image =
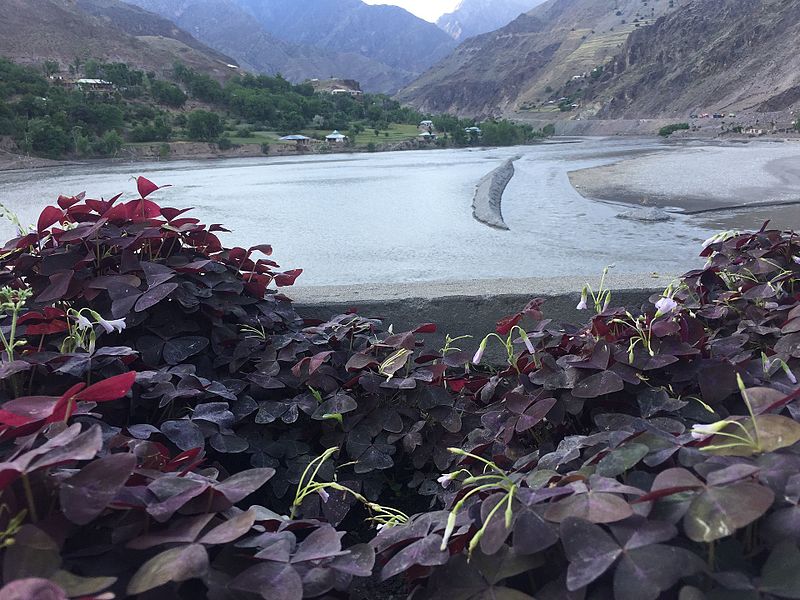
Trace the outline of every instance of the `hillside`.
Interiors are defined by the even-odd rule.
[[[332,77],[358,80],[365,91],[393,93],[447,53],[456,44],[435,26],[394,7],[368,6],[357,0],[328,0],[317,5],[312,2],[299,2],[232,0],[125,0],[131,3],[165,17],[213,48],[235,57],[244,67],[266,74],[280,73],[292,81],[299,82],[307,79]]]
[[[505,114],[551,96],[564,88],[567,82],[605,64],[620,51],[631,33],[638,28],[645,27],[673,9],[667,0],[645,3],[640,0],[549,0],[499,30],[466,40],[454,52],[400,92],[398,98],[426,112],[451,112],[464,115],[493,115]]]
[[[454,11],[441,16],[437,21],[437,26],[457,41],[462,41],[471,37],[496,30],[508,24],[521,14],[526,12],[543,3],[546,0],[462,0]]]
[[[234,71],[226,64],[233,60],[206,48],[191,37],[143,11],[126,11],[127,5],[112,0],[1,0],[0,5],[0,55],[22,64],[38,65],[47,60],[57,61],[64,66],[92,58],[112,62],[124,62],[134,67],[163,74],[178,60],[198,71],[223,79]]]
[[[235,64],[235,59],[219,52],[202,43],[171,21],[153,13],[119,0],[74,0],[80,10],[102,20],[132,36],[150,38],[158,37],[179,42],[204,54],[224,62]]]
[[[742,111],[775,112],[800,106],[800,54],[796,45],[800,37],[800,0],[721,0],[711,3],[696,0],[652,26],[634,33],[613,65],[611,78],[594,91],[593,98],[599,103],[601,116],[613,118],[626,115],[655,116],[685,115],[691,112]]]

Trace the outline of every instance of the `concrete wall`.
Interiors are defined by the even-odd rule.
[[[471,335],[474,339],[461,345],[462,349],[476,348],[479,340],[494,329],[497,321],[505,316],[516,313],[533,298],[544,298],[544,316],[561,323],[584,323],[590,315],[576,310],[582,287],[588,281],[596,290],[597,278],[541,278],[401,284],[370,284],[347,286],[315,287],[299,287],[287,290],[287,295],[294,299],[299,313],[305,317],[326,319],[354,308],[363,316],[383,319],[386,325],[393,324],[395,332],[407,331],[422,323],[433,322],[438,325],[437,333],[426,337],[431,348],[441,348],[445,334],[453,336]],[[647,302],[652,294],[662,292],[676,277],[656,274],[640,276],[609,276],[609,287],[613,290],[612,304],[637,309]]]

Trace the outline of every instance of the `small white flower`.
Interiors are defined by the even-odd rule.
[[[454,478],[454,473],[449,473],[444,475],[443,475],[436,480],[443,488],[447,488]]]
[[[659,300],[656,304],[657,312],[656,316],[659,317],[665,315],[670,314],[675,311],[678,307],[678,303],[671,298],[665,297]]]
[[[382,524],[378,524],[376,530],[379,531],[383,530],[384,528],[388,527],[388,524],[386,523],[380,523]]]
[[[486,349],[486,339],[481,344],[473,357],[472,362],[475,366],[480,364]]]
[[[79,313],[73,318],[75,319],[77,328],[83,330],[92,328],[92,322],[84,316]]]
[[[796,264],[800,264],[800,256],[793,256],[793,260]]]
[[[696,424],[692,427],[691,434],[693,439],[700,440],[704,439],[717,433],[729,425],[732,422],[727,420],[723,420],[718,422],[704,425],[702,424]]]
[[[125,319],[107,320],[102,318],[98,318],[98,323],[107,333],[111,333],[115,331],[121,333],[126,327]]]
[[[587,310],[588,310],[587,298],[583,295],[579,303],[576,307],[576,309],[580,311]]]
[[[317,492],[321,498],[323,503],[327,503],[330,497],[329,493],[323,488],[318,488]]]
[[[529,338],[527,334],[526,334],[524,335],[523,336],[523,340],[528,351],[531,355],[535,354],[535,349]]]

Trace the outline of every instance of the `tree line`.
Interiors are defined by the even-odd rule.
[[[223,83],[180,64],[174,65],[170,80],[160,78],[154,73],[135,69],[124,63],[107,63],[90,60],[69,68],[74,73],[81,72],[85,77],[110,82],[114,87],[100,92],[82,90],[59,79],[60,66],[50,60],[37,70],[0,58],[0,135],[12,136],[22,152],[58,159],[66,155],[80,157],[105,157],[118,155],[125,143],[164,143],[179,139],[218,143],[221,147],[230,145],[226,130],[245,138],[253,130],[273,131],[283,134],[306,130],[358,132],[371,129],[386,130],[393,124],[416,125],[429,117],[384,95],[366,94],[356,98],[346,94],[336,95],[315,92],[311,84],[293,84],[281,76],[241,74]],[[476,121],[443,115],[434,118],[436,129],[441,134],[439,144],[461,146],[477,143],[500,145],[524,143],[540,135],[531,128],[503,121],[481,123],[483,131],[479,140],[466,132]],[[191,99],[193,110],[186,109]]]

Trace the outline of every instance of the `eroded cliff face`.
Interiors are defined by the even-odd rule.
[[[465,115],[529,116],[547,108],[546,101],[574,96],[579,108],[564,114],[552,114],[547,118],[684,118],[694,112],[788,111],[800,107],[800,0],[682,0],[650,2],[607,2],[603,0],[551,0],[498,31],[465,41],[454,53],[400,92],[399,98],[428,112],[449,111]],[[601,65],[604,69],[597,77],[583,76]]]
[[[695,112],[726,111],[780,111],[790,109],[800,101],[800,0],[717,0],[713,2],[695,0],[651,26],[633,33],[611,66],[611,77],[593,90],[594,99],[602,105],[598,115],[607,117],[634,116],[665,116]]]
[[[549,0],[499,30],[466,40],[454,52],[400,92],[398,98],[429,112],[449,111],[464,115],[494,115],[508,113],[547,97],[573,79],[609,62],[622,48],[632,32],[653,23],[658,18],[676,9],[668,0],[644,3],[640,0]]]

